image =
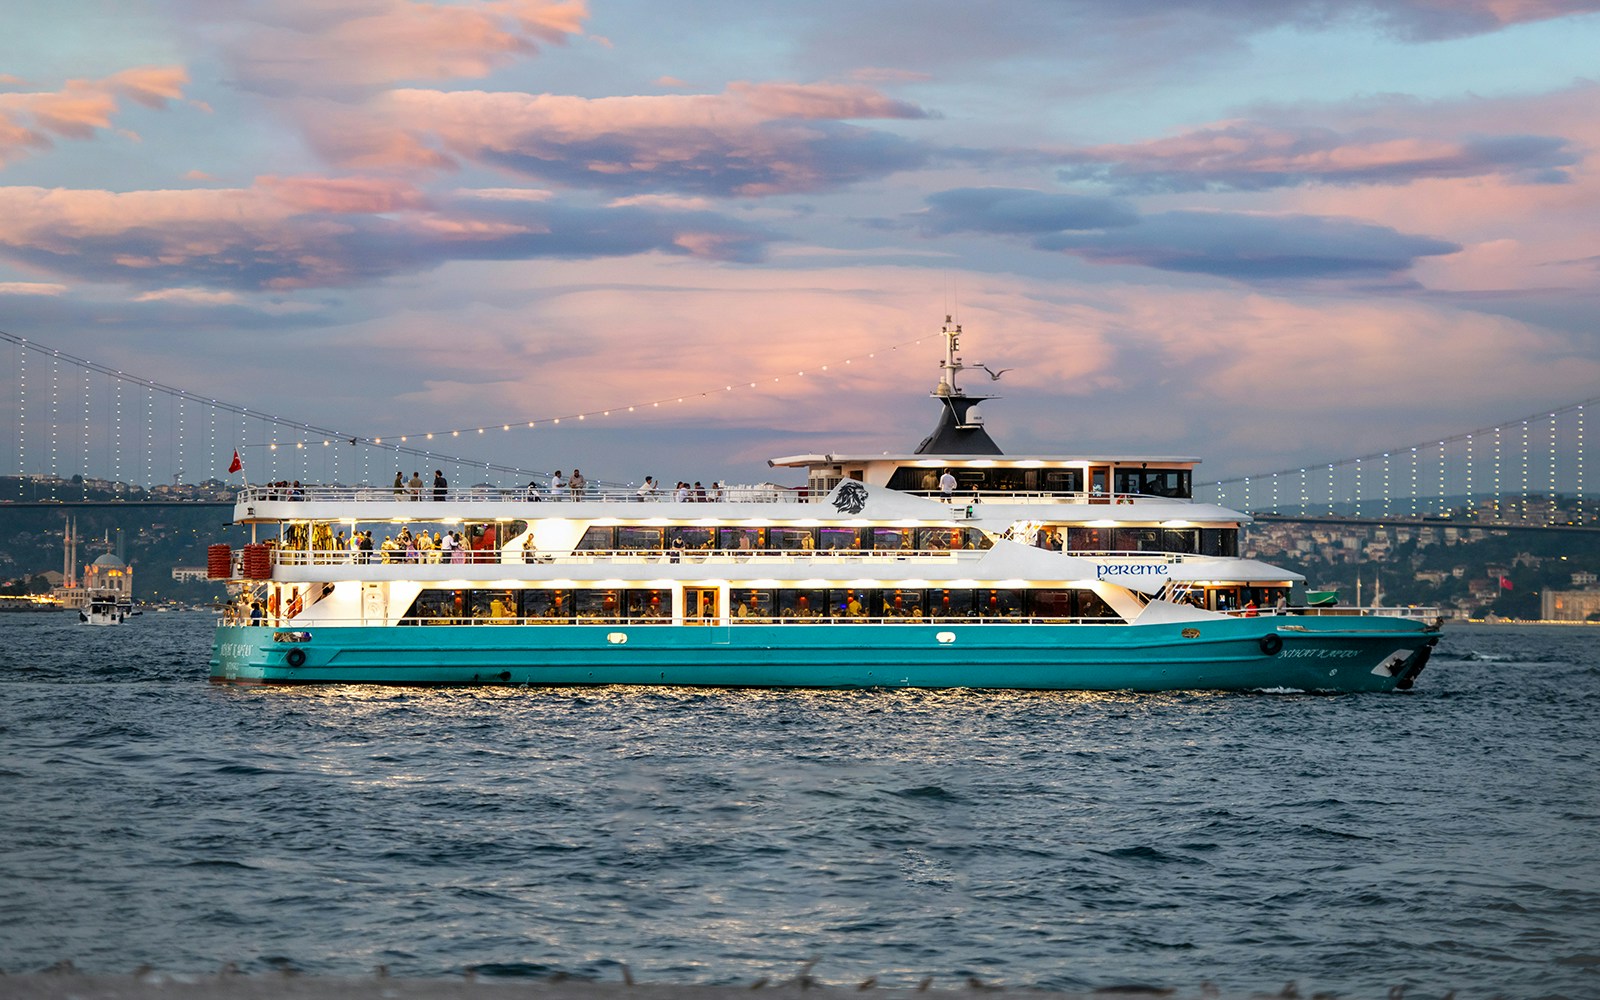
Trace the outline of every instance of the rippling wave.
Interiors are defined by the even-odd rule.
[[[792,976],[813,956],[818,981],[913,986],[925,977],[1085,991],[1135,982],[1191,987],[1208,980],[1231,992],[1300,987],[1370,996],[1407,984],[1413,995],[1600,996],[1600,798],[1596,791],[1600,648],[1591,629],[1461,627],[1451,631],[1413,692],[1384,695],[1153,694],[635,689],[224,688],[207,684],[208,617],[150,613],[118,629],[82,629],[62,616],[0,616],[0,969],[37,971],[65,958],[87,971],[275,969],[358,976],[384,964],[393,974],[617,977],[622,962],[641,980],[731,983]]]

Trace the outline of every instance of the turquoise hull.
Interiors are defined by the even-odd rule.
[[[211,662],[211,679],[224,683],[306,683],[438,685],[655,685],[842,688],[863,687],[972,688],[1103,691],[1226,690],[1387,691],[1411,686],[1439,635],[1415,620],[1370,617],[1294,618],[1229,619],[1195,625],[975,624],[820,624],[676,626],[538,625],[395,627],[307,627],[298,632],[228,624],[218,627]]]

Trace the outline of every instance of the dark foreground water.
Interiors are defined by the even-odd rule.
[[[574,975],[616,980],[625,961],[639,980],[722,984],[791,976],[812,956],[821,982],[962,985],[965,979],[1076,991],[1142,982],[1193,993],[1207,980],[1231,996],[1284,986],[1377,998],[1403,983],[1411,996],[1600,997],[1600,629],[1455,627],[1412,693],[1349,696],[697,691],[685,689],[231,689],[207,684],[208,616],[149,613],[121,628],[81,628],[67,616],[0,615],[0,972],[36,970],[68,958],[84,971],[213,972],[220,964],[361,976],[382,963],[395,975]]]

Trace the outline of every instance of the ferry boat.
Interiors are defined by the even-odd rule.
[[[808,454],[772,459],[771,468],[805,470],[805,487],[716,487],[706,493],[601,485],[462,490],[320,486],[247,487],[236,498],[234,520],[253,532],[242,553],[212,545],[208,570],[239,594],[215,632],[210,677],[222,683],[298,683],[982,688],[1146,691],[1211,690],[1387,691],[1411,687],[1439,638],[1440,619],[1425,612],[1306,608],[1303,576],[1238,555],[1238,532],[1249,516],[1193,498],[1195,458],[1178,456],[1006,456],[988,435],[978,404],[992,398],[962,390],[961,328],[946,321],[938,386],[939,424],[916,450],[902,454]]]

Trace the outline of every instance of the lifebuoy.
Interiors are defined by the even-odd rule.
[[[297,668],[303,665],[306,660],[306,654],[303,649],[296,648],[291,650],[287,653],[285,658],[286,662],[289,666]]]
[[[1270,656],[1274,656],[1282,649],[1283,641],[1280,636],[1275,633],[1269,633],[1262,636],[1258,641],[1259,647],[1264,654]]]

